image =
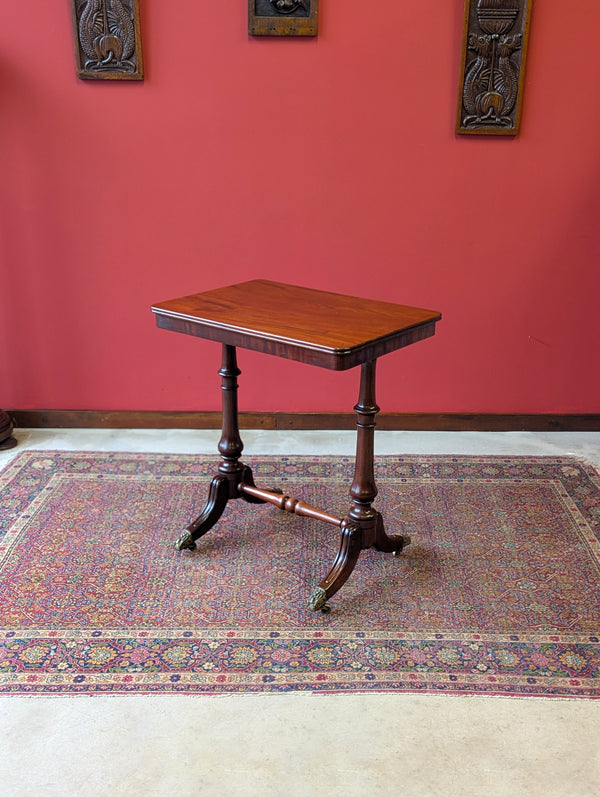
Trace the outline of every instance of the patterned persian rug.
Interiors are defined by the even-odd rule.
[[[219,524],[199,541],[197,551],[175,551],[172,542],[202,508],[218,457],[25,451],[0,472],[0,692],[4,694],[188,693],[209,694],[288,691],[349,692],[378,691],[585,697],[600,696],[600,475],[590,466],[570,458],[479,457],[378,457],[375,468],[380,493],[375,505],[385,515],[387,532],[409,534],[414,542],[399,557],[365,550],[347,584],[331,600],[331,614],[311,613],[304,609],[308,595],[330,568],[339,543],[339,529],[321,522],[290,515],[270,506],[230,501]],[[346,514],[353,458],[248,458],[258,486],[275,487],[330,512]]]

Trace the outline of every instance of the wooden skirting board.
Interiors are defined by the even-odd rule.
[[[600,431],[600,414],[526,414],[388,413],[382,412],[377,417],[377,428],[382,430],[445,431],[563,431],[592,432]],[[16,428],[119,428],[178,429],[217,429],[221,427],[221,412],[117,411],[81,410],[7,410]],[[342,430],[355,428],[356,417],[354,413],[288,413],[284,412],[242,413],[239,418],[241,428],[281,430]]]

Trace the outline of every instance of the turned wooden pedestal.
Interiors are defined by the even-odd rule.
[[[432,336],[440,316],[438,312],[309,289],[263,280],[255,280],[156,304],[153,309],[158,327],[216,341],[222,344],[222,366],[220,370],[222,394],[222,433],[218,448],[222,461],[210,485],[208,499],[201,513],[175,543],[178,549],[195,548],[195,541],[212,528],[221,516],[229,500],[239,498],[249,503],[272,503],[284,511],[321,520],[339,528],[341,538],[339,552],[328,573],[310,595],[307,606],[311,610],[328,610],[327,600],[339,590],[351,574],[362,550],[372,547],[384,552],[399,553],[410,541],[409,537],[386,534],[381,514],[371,505],[378,494],[374,476],[374,441],[375,419],[379,410],[375,398],[376,361],[380,356]],[[330,369],[343,370],[360,366],[361,372],[358,402],[354,408],[357,416],[357,443],[354,477],[350,490],[351,502],[347,516],[340,518],[276,491],[261,489],[255,485],[251,469],[240,461],[243,445],[239,431],[237,395],[238,385],[237,346]]]

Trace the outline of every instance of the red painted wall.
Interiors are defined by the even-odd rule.
[[[442,310],[444,317],[435,338],[380,360],[378,403],[389,412],[600,412],[600,385],[598,313],[600,260],[599,205],[600,167],[597,45],[600,11],[596,0],[580,0],[570,19],[563,0],[544,0],[533,11],[521,134],[515,139],[454,136],[463,0],[432,4],[353,0],[321,0],[320,34],[316,40],[248,38],[245,0],[141,2],[145,83],[95,83],[76,80],[68,3],[30,0],[3,8],[0,42],[1,407],[27,409],[218,409],[220,352],[217,345],[156,329],[149,308],[153,302],[246,279],[262,277]],[[356,399],[356,371],[339,374],[241,351],[240,407],[248,411],[349,410]]]

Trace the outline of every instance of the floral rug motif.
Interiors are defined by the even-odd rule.
[[[600,476],[592,466],[568,457],[385,456],[376,458],[377,507],[384,515],[387,532],[409,534],[413,543],[399,556],[364,550],[349,581],[331,600],[331,614],[307,612],[305,600],[331,566],[339,544],[339,528],[291,515],[270,506],[231,501],[219,523],[190,551],[175,551],[173,541],[203,507],[219,457],[80,452],[24,451],[0,473],[0,694],[194,693],[205,694],[298,691],[329,692],[422,692],[595,698],[600,696]],[[277,487],[333,514],[346,515],[354,459],[321,457],[247,458],[259,487]]]

